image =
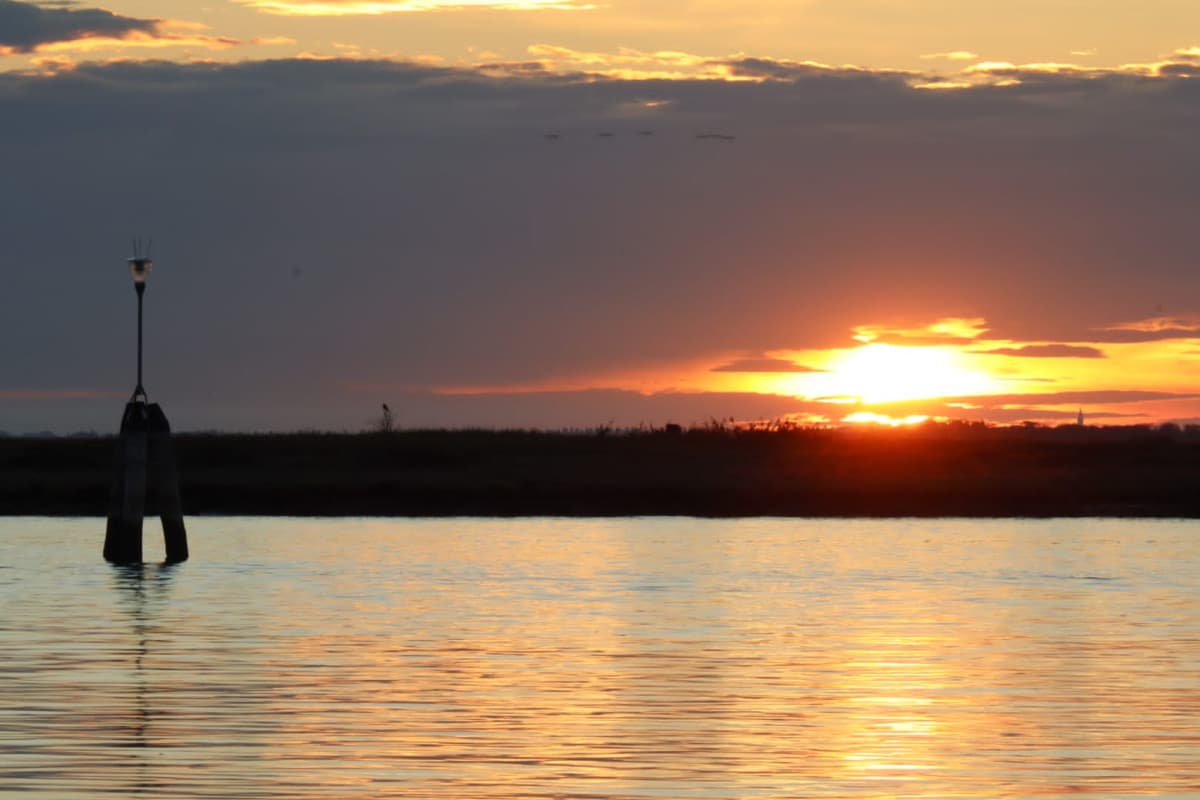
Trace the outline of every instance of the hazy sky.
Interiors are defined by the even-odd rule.
[[[511,2],[228,0],[159,2],[35,3],[0,0],[0,145],[4,292],[0,296],[0,431],[113,429],[133,383],[134,300],[125,265],[131,235],[153,236],[156,268],[147,291],[147,388],[180,429],[364,428],[387,401],[402,425],[583,426],[783,417],[828,421],[926,415],[1013,421],[1073,419],[1081,406],[1092,422],[1200,421],[1200,201],[1200,7],[1193,2],[894,2],[887,0],[732,2]]]

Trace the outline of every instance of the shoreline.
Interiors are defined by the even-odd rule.
[[[645,516],[835,518],[1017,518],[1083,517],[1200,518],[1200,436],[1194,431],[1164,433],[1139,429],[998,429],[967,426],[932,426],[913,430],[831,430],[554,433],[487,431],[406,431],[384,434],[187,434],[175,436],[184,512],[187,516],[406,517],[592,517]],[[0,439],[0,516],[105,516],[116,439]]]

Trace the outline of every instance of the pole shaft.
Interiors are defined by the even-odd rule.
[[[144,284],[137,284],[138,309],[137,326],[137,381],[136,385],[138,393],[144,393],[143,382],[143,304]]]

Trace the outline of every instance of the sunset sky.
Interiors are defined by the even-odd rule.
[[[806,422],[949,419],[1072,421],[1081,408],[1090,424],[1200,423],[1200,5],[1194,1],[950,0],[204,0],[30,3],[0,0],[0,260],[0,431],[113,431],[134,381],[134,298],[125,264],[132,235],[153,236],[155,269],[146,294],[146,388],[180,430],[363,429],[387,401],[401,426],[565,427],[788,418]]]

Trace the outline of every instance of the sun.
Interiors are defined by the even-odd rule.
[[[928,398],[995,393],[998,389],[995,379],[985,371],[972,367],[965,355],[953,347],[933,346],[903,346],[880,343],[874,343],[838,353],[828,363],[819,383],[826,396],[854,397],[865,403],[885,403]]]

